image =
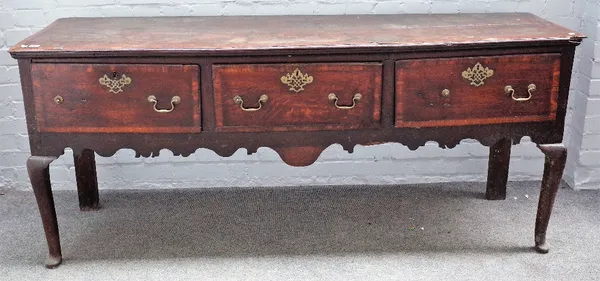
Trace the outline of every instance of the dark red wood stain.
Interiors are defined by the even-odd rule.
[[[560,74],[560,54],[537,54],[535,55],[483,57],[413,60],[397,61],[396,66],[396,127],[424,127],[503,123],[512,123],[534,121],[551,121],[556,117],[558,89]],[[482,85],[475,87],[469,80],[462,78],[462,72],[473,67],[478,63],[494,71],[492,76],[484,80]],[[532,92],[532,98],[527,101],[515,101],[503,89],[508,85],[512,86],[516,92],[515,97],[526,97],[529,84],[535,84],[537,89]],[[445,88],[451,92],[447,97],[440,95]]]
[[[229,156],[242,147],[252,154],[260,147],[272,147],[288,165],[305,166],[312,164],[326,147],[337,143],[351,153],[355,146],[392,142],[400,143],[413,150],[432,140],[443,148],[452,148],[468,137],[491,147],[488,175],[487,199],[505,198],[511,146],[527,135],[547,154],[535,230],[536,250],[547,253],[546,230],[566,158],[566,149],[561,146],[575,49],[584,36],[529,14],[504,14],[296,16],[244,17],[83,18],[61,19],[11,48],[10,54],[18,59],[31,151],[27,166],[49,246],[47,267],[56,267],[62,260],[56,215],[51,190],[48,165],[69,146],[74,152],[80,204],[85,209],[99,206],[94,153],[109,157],[124,147],[133,149],[137,156],[156,157],[162,149],[169,149],[176,155],[188,156],[200,148],[208,148],[223,156]],[[279,79],[297,68],[315,78],[299,92],[291,92]],[[474,87],[460,75],[478,62],[495,72],[481,87]],[[111,93],[97,79],[113,73],[130,76],[133,82],[117,94]],[[521,98],[526,95],[528,84],[537,86],[530,101],[516,102],[503,90],[510,84]],[[147,99],[151,94],[157,97],[159,109],[168,109],[173,95],[182,98],[171,113],[157,113]],[[233,102],[233,96],[240,95],[246,107],[256,107],[262,94],[269,98],[260,111],[246,112]],[[337,109],[327,97],[335,92],[341,105],[351,105],[354,94],[360,93],[363,97],[352,110]],[[451,90],[448,98],[440,95],[443,89]],[[65,100],[57,105],[53,98],[59,95]]]
[[[461,45],[480,46],[500,44],[526,46],[533,44],[547,44],[573,39],[581,39],[582,35],[528,13],[497,13],[469,14],[344,15],[330,16],[271,16],[199,17],[71,18],[58,20],[45,29],[15,45],[10,51],[19,56],[72,56],[72,52],[85,53],[105,52],[114,57],[138,53],[160,55],[201,54],[206,55],[243,54],[247,51],[269,55],[285,55],[296,50],[326,49],[328,53],[346,50],[351,53],[364,52],[366,48],[396,48],[400,47],[426,49],[432,46],[451,46],[455,48]]]
[[[32,64],[33,89],[39,132],[68,132],[112,133],[116,132],[129,133],[191,133],[200,131],[199,80],[199,68],[195,65],[84,64]],[[99,79],[105,75],[112,79],[114,73],[119,78],[124,74],[132,79],[131,84],[122,86],[122,92],[116,93],[109,92],[109,88],[99,83]],[[170,100],[174,96],[182,97],[180,102],[171,113],[159,113],[154,111],[153,104],[146,99],[151,95],[156,96],[158,101],[157,108],[171,108]],[[57,105],[53,99],[60,95],[65,101]]]
[[[380,122],[381,94],[381,64],[373,63],[356,63],[352,64],[271,64],[217,65],[213,67],[216,123],[218,131],[275,131],[298,130],[331,130],[378,127]],[[307,84],[299,92],[291,91],[289,86],[281,82],[280,78],[297,69],[313,77],[313,82]],[[235,95],[243,98],[245,107],[257,107],[260,95],[267,95],[268,99],[259,111],[245,112],[232,100]],[[351,105],[354,94],[359,93],[363,96],[352,109],[339,109],[328,99],[329,93],[335,93],[339,99],[338,105]]]
[[[315,162],[325,147],[309,146],[302,146],[304,147],[280,148],[275,148],[275,150],[280,156],[285,163],[291,166],[295,166],[299,167],[303,166],[307,166]]]

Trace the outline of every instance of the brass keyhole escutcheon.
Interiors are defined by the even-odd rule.
[[[113,71],[112,75],[112,79],[106,74],[98,80],[100,84],[105,86],[108,88],[110,93],[117,94],[121,92],[123,92],[123,87],[132,83],[132,79],[124,74],[122,74],[121,78],[117,79],[117,73]]]
[[[64,101],[63,97],[59,95],[58,95],[56,96],[55,96],[53,100],[54,100],[55,104],[62,104]]]
[[[443,91],[442,89],[441,96],[444,97],[449,97],[450,95],[450,90],[448,89],[444,89]]]
[[[494,70],[484,66],[478,61],[472,68],[470,67],[466,70],[462,72],[462,77],[471,83],[469,84],[478,87],[479,87],[485,84],[484,81],[494,75]]]
[[[313,82],[314,78],[306,73],[302,73],[301,69],[296,68],[292,73],[288,73],[285,75],[280,77],[281,82],[289,87],[289,91],[297,93],[303,91],[305,86]]]

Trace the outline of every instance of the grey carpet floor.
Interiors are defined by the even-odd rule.
[[[548,233],[551,250],[547,255],[533,252],[533,232],[539,187],[539,182],[510,182],[508,199],[504,201],[487,201],[483,199],[485,183],[458,183],[392,186],[306,187],[289,188],[144,190],[136,191],[101,190],[102,210],[94,212],[79,212],[75,191],[55,192],[65,263],[55,270],[46,270],[42,265],[47,250],[34,197],[30,192],[5,191],[0,197],[0,280],[287,280],[600,280],[600,192],[560,189]]]

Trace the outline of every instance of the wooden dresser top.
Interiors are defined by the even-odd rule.
[[[476,44],[511,44],[519,46],[532,43],[545,44],[568,41],[579,41],[585,36],[528,13],[487,13],[483,14],[421,14],[375,15],[311,16],[242,16],[220,17],[165,17],[73,18],[59,19],[41,31],[20,42],[9,51],[16,57],[83,56],[94,56],[100,53],[111,56],[143,54],[199,54],[260,52],[271,54],[292,49],[327,49],[331,51],[358,51],[374,47],[387,48],[391,47],[418,48],[453,46],[468,46]]]

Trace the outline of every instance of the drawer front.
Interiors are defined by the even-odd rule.
[[[44,132],[91,132],[150,133],[187,133],[200,131],[199,68],[194,65],[153,65],[87,64],[32,64],[33,89],[35,100],[35,107],[39,131]]]
[[[532,55],[476,57],[437,59],[428,59],[397,61],[396,66],[396,127],[428,127],[506,123],[545,121],[554,120],[556,115],[560,68],[560,54],[537,54]]]
[[[216,123],[218,131],[275,131],[298,130],[330,130],[371,128],[378,127],[380,123],[381,91],[382,86],[381,82],[382,70],[381,63],[342,63],[316,64],[271,64],[213,65]]]

